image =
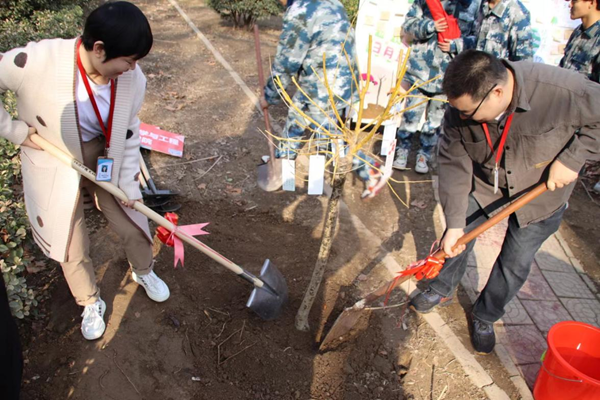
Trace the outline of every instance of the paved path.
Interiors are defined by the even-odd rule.
[[[558,322],[568,320],[576,320],[600,327],[600,295],[560,234],[556,233],[546,241],[536,255],[529,278],[521,290],[508,306],[506,314],[496,325],[499,346],[496,351],[510,373],[523,376],[528,386],[532,388],[541,365],[540,358],[547,347],[546,338],[549,329]],[[506,220],[480,236],[477,241],[474,252],[469,260],[467,271],[461,282],[473,301],[485,285],[494,262],[500,251],[507,227]]]

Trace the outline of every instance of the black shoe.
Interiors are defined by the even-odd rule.
[[[487,323],[477,319],[473,316],[471,324],[471,338],[472,344],[476,353],[481,355],[485,355],[490,354],[493,350],[495,346],[496,340],[493,324]]]
[[[410,301],[410,307],[414,310],[420,313],[427,313],[431,311],[438,305],[441,303],[444,305],[449,303],[451,300],[451,298],[446,298],[438,294],[431,289],[427,289],[414,297]]]

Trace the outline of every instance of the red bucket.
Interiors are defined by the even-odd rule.
[[[533,394],[536,400],[600,400],[600,329],[584,323],[572,321],[565,321],[556,324],[551,328],[547,336],[548,350],[542,358],[542,364],[535,383]]]

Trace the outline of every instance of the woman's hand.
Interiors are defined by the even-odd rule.
[[[136,202],[141,202],[139,203],[144,204],[143,199],[138,199],[136,200],[128,200],[127,202],[123,201],[121,201],[121,203],[122,205],[132,209],[134,209],[134,206]]]
[[[21,143],[21,146],[23,146],[31,148],[38,150],[43,150],[41,147],[36,144],[30,139],[31,135],[36,134],[37,132],[36,128],[32,127],[29,127],[28,135],[26,139]]]

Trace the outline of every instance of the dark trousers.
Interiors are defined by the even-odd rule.
[[[21,347],[16,324],[12,316],[10,311],[6,289],[2,274],[0,272],[0,398],[4,400],[18,400],[20,392],[23,363]]]
[[[546,219],[520,228],[514,214],[509,217],[507,232],[499,255],[495,262],[487,283],[474,305],[473,316],[485,322],[492,323],[500,319],[505,312],[504,308],[513,298],[524,284],[529,274],[536,253],[546,239],[558,230],[566,205]],[[448,298],[455,289],[466,271],[468,256],[472,251],[476,240],[472,240],[467,246],[466,250],[456,257],[447,259],[438,277],[430,283],[430,287],[434,292]],[[469,196],[466,233],[485,222],[488,218],[474,198]]]

